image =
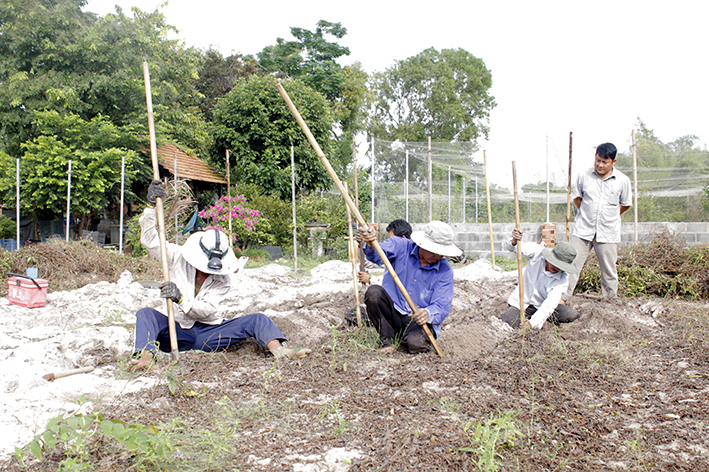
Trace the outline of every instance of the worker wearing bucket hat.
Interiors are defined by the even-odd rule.
[[[579,313],[567,305],[560,303],[562,296],[567,291],[569,280],[569,274],[578,272],[573,263],[576,256],[576,250],[572,245],[566,242],[560,242],[553,248],[546,248],[541,244],[525,241],[522,247],[523,256],[528,257],[529,261],[523,271],[524,302],[526,306],[525,314],[532,327],[541,329],[547,319],[554,323],[566,323],[574,321],[580,317]],[[508,300],[509,307],[503,314],[501,319],[513,327],[520,327],[519,289],[515,288]],[[522,234],[519,230],[514,229],[510,240],[505,243],[505,249],[509,251],[515,251],[515,247],[522,238]]]
[[[369,287],[365,295],[365,303],[369,320],[379,333],[383,351],[394,351],[396,339],[411,353],[430,352],[431,344],[422,327],[426,323],[437,338],[440,333],[440,326],[450,312],[453,296],[453,270],[446,257],[460,256],[463,251],[454,244],[454,233],[450,226],[440,221],[432,221],[421,231],[412,232],[410,239],[396,237],[387,239],[380,245],[407,291],[418,308],[416,312],[412,312],[408,304],[388,272],[384,276],[382,285]],[[357,239],[367,243],[364,250],[367,259],[377,264],[382,264],[379,254],[368,244],[376,239],[374,231],[364,227],[358,230]]]
[[[174,308],[178,349],[182,351],[193,349],[208,351],[223,349],[252,337],[263,347],[277,356],[286,355],[296,357],[307,355],[312,351],[305,349],[292,349],[282,346],[285,336],[266,315],[260,313],[224,320],[219,311],[219,306],[231,289],[231,276],[246,262],[238,260],[229,245],[227,235],[221,231],[211,229],[192,234],[182,247],[170,242],[167,247],[168,264],[170,271],[170,281],[161,283],[161,298],[172,299]],[[158,349],[170,353],[170,342],[167,316],[153,308],[142,308],[136,315],[134,358],[130,363],[136,368],[149,368]],[[161,257],[160,244],[156,226],[156,213],[154,206],[157,197],[165,199],[165,191],[158,179],[151,183],[148,192],[148,206],[140,217],[141,242],[151,255],[157,259]]]

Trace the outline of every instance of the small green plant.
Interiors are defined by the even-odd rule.
[[[514,446],[516,440],[524,435],[518,428],[516,419],[517,411],[505,411],[501,412],[498,410],[496,418],[492,412],[489,419],[483,421],[469,422],[464,426],[464,430],[470,442],[470,446],[459,448],[463,452],[468,452],[476,456],[476,464],[479,469],[485,471],[498,471],[502,463],[498,459],[504,458],[498,450]]]
[[[325,403],[319,417],[319,422],[322,423],[327,418],[332,416],[334,420],[330,422],[333,433],[333,438],[337,438],[343,434],[349,429],[355,428],[354,426],[346,421],[340,411],[338,401],[333,399]]]
[[[62,415],[50,420],[45,431],[35,436],[29,444],[22,448],[16,448],[13,456],[21,468],[28,468],[26,460],[29,454],[38,460],[42,459],[43,455],[51,451],[59,451],[65,456],[59,463],[58,471],[68,471],[93,470],[91,458],[101,446],[98,437],[102,435],[109,440],[114,440],[126,447],[141,464],[151,464],[161,468],[165,467],[168,457],[174,449],[169,439],[161,430],[137,423],[131,424],[103,417],[99,412],[88,415],[79,414],[66,417]],[[143,468],[136,464],[139,470]]]
[[[636,460],[639,468],[646,471],[647,467],[643,458],[644,454],[643,447],[644,449],[643,433],[641,428],[636,429],[636,437],[632,441],[628,440],[624,441],[624,448],[632,454]]]

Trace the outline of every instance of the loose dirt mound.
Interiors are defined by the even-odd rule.
[[[434,353],[412,356],[400,351],[382,357],[371,342],[371,330],[345,327],[342,315],[354,304],[350,264],[330,262],[304,276],[276,263],[238,275],[224,309],[233,316],[260,311],[269,315],[294,344],[314,349],[313,356],[297,361],[275,360],[250,341],[225,353],[186,352],[174,367],[165,355],[147,375],[126,375],[121,364],[129,353],[134,312],[142,306],[161,307],[155,291],[135,283],[125,288],[104,282],[73,291],[50,294],[47,307],[31,311],[0,303],[6,314],[0,321],[2,411],[3,449],[7,452],[43,431],[48,419],[62,412],[102,410],[104,416],[132,424],[151,425],[174,445],[171,453],[151,459],[149,470],[282,470],[307,471],[378,470],[476,470],[486,451],[478,440],[511,417],[520,437],[494,443],[490,452],[504,470],[707,470],[709,445],[706,427],[709,422],[708,305],[651,299],[602,301],[580,295],[570,301],[583,315],[577,322],[522,335],[498,320],[516,283],[516,273],[502,273],[480,262],[456,270],[455,300],[438,341],[447,356],[442,360]],[[137,459],[115,440],[99,439],[85,447],[94,465],[102,470],[126,470]],[[48,383],[40,378],[43,373],[86,365],[97,366],[95,372]],[[49,453],[32,470],[56,470],[63,454]],[[79,405],[70,402],[83,392],[88,400]]]

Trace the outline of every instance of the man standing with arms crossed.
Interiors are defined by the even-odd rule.
[[[593,167],[579,174],[576,184],[572,189],[572,199],[579,210],[575,218],[569,241],[578,252],[574,264],[579,273],[569,275],[569,288],[562,298],[562,304],[572,295],[582,268],[591,250],[595,251],[600,266],[602,295],[607,298],[617,297],[618,286],[617,263],[617,245],[621,240],[621,215],[630,207],[632,195],[630,179],[614,167],[617,151],[616,146],[611,143],[604,143],[597,147]]]

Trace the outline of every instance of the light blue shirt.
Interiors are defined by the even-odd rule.
[[[391,237],[379,244],[392,265],[394,270],[417,307],[427,309],[429,321],[435,332],[437,338],[440,333],[440,326],[451,311],[454,289],[454,281],[453,270],[446,258],[442,258],[436,263],[427,265],[422,267],[419,258],[419,248],[412,240],[399,237]],[[382,286],[392,299],[396,310],[403,314],[410,314],[412,311],[387,270],[383,279]],[[367,259],[379,265],[383,263],[376,250],[371,248],[367,245],[364,250]]]
[[[617,243],[621,241],[621,223],[620,206],[631,206],[632,193],[630,180],[625,174],[614,168],[610,176],[604,179],[599,176],[593,167],[578,175],[576,184],[572,189],[571,199],[581,198],[581,204],[572,229],[571,234],[587,241],[593,241],[594,235],[598,243]]]

